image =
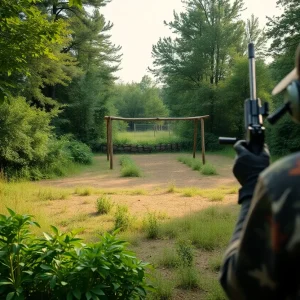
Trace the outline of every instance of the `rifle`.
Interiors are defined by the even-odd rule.
[[[261,104],[261,100],[257,98],[256,91],[256,79],[255,56],[255,51],[253,43],[249,43],[248,46],[249,70],[250,88],[250,98],[245,100],[244,107],[245,126],[246,134],[247,148],[255,154],[259,154],[262,151],[265,139],[265,128],[263,125],[263,117],[268,116],[269,110],[268,102],[264,102],[263,107]],[[237,142],[237,138],[219,137],[219,144],[233,144]]]

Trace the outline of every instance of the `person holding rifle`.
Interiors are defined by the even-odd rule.
[[[295,299],[300,299],[300,171],[300,152],[286,156],[270,166],[270,155],[267,145],[263,143],[260,151],[253,151],[248,141],[237,141],[234,146],[237,156],[233,168],[233,172],[241,187],[239,191],[238,202],[241,208],[237,223],[223,259],[220,274],[220,282],[229,299],[247,300],[272,299],[290,300]],[[300,45],[296,52],[296,68],[281,81],[272,92],[273,96],[285,90],[285,105],[267,119],[271,124],[275,123],[285,112],[289,112],[295,122],[300,123],[300,84],[299,80],[300,68]]]

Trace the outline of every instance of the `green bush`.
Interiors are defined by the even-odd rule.
[[[141,172],[134,162],[130,157],[125,155],[120,158],[121,170],[121,176],[124,177],[139,177],[141,176]]]
[[[73,140],[74,141],[70,141],[67,145],[68,150],[69,150],[73,161],[77,163],[84,164],[91,164],[93,155],[91,150],[88,145],[85,144],[81,142]]]
[[[105,234],[101,236],[99,242],[89,245],[83,244],[81,240],[75,236],[75,232],[61,233],[56,227],[52,226],[52,234],[44,233],[44,237],[35,237],[29,230],[30,225],[39,225],[32,220],[31,216],[18,214],[9,209],[9,216],[0,215],[0,278],[1,286],[0,293],[1,299],[103,299],[145,299],[149,286],[146,282],[145,273],[148,264],[137,259],[134,254],[126,249],[126,243],[116,238],[115,234]]]
[[[76,167],[74,163],[90,163],[92,157],[91,150],[85,145],[74,140],[70,141],[69,137],[63,137],[59,139],[53,136],[52,129],[50,123],[53,117],[57,115],[57,110],[47,114],[45,111],[32,107],[26,102],[24,98],[19,97],[0,104],[0,152],[1,170],[7,179],[19,179],[38,180],[58,176],[62,176],[74,171]]]
[[[113,206],[113,203],[111,202],[111,198],[105,195],[103,195],[103,196],[97,199],[96,206],[97,212],[100,214],[105,214],[109,213]]]
[[[201,171],[202,174],[205,175],[216,175],[218,174],[215,167],[211,164],[210,163],[206,163],[206,164],[202,166]]]

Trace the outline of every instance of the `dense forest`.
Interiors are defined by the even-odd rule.
[[[251,41],[255,42],[257,58],[257,81],[258,95],[261,99],[270,103],[271,109],[275,109],[283,101],[281,95],[271,99],[271,91],[275,84],[294,67],[295,51],[299,42],[300,26],[297,21],[300,14],[300,3],[296,0],[278,0],[278,5],[283,8],[281,17],[269,16],[266,28],[262,29],[257,18],[253,16],[248,20],[242,20],[240,14],[245,7],[242,0],[184,0],[186,10],[179,14],[174,12],[173,21],[164,23],[176,37],[161,38],[152,48],[153,66],[149,71],[156,80],[145,74],[140,82],[118,83],[116,73],[120,67],[122,59],[122,46],[112,44],[110,32],[113,25],[102,13],[102,8],[111,1],[107,0],[60,1],[56,0],[1,0],[0,7],[0,168],[4,176],[37,179],[64,174],[64,166],[74,163],[89,163],[91,159],[91,149],[96,151],[105,138],[104,116],[109,114],[130,117],[211,115],[206,125],[208,149],[218,149],[218,135],[242,137],[244,133],[243,109],[244,101],[249,95],[247,44]],[[275,126],[266,125],[268,142],[273,154],[282,155],[300,148],[300,129],[286,116]],[[179,135],[187,136],[192,128],[184,123],[177,129]],[[119,128],[130,128],[132,124],[122,124]]]

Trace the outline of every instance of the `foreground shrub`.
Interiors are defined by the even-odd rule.
[[[9,209],[9,216],[0,215],[0,278],[1,286],[0,293],[1,299],[103,299],[145,299],[149,286],[146,282],[145,271],[148,265],[137,259],[134,254],[126,249],[126,243],[116,238],[115,234],[104,234],[97,243],[86,245],[82,243],[80,239],[75,236],[76,232],[60,233],[56,227],[52,226],[52,234],[45,233],[43,238],[33,236],[29,230],[30,225],[40,226],[33,221],[30,216],[17,214]]]
[[[98,213],[101,214],[108,214],[112,208],[113,207],[113,203],[111,202],[111,198],[105,195],[104,195],[97,199],[96,204],[96,208]]]
[[[128,156],[123,156],[120,158],[121,170],[121,176],[124,177],[139,177],[141,176],[141,172],[132,159]]]

